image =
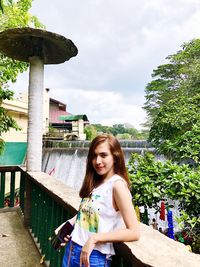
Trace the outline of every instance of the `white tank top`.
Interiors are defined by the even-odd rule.
[[[118,175],[115,174],[108,180],[96,188],[92,192],[91,197],[83,198],[80,204],[79,210],[77,216],[77,218],[74,229],[72,233],[72,241],[82,246],[85,244],[90,236],[95,233],[103,233],[110,232],[123,227],[123,220],[120,212],[115,210],[113,206],[113,183],[118,180],[126,181]],[[111,255],[115,255],[114,249],[112,243],[99,243],[93,248],[104,254]]]

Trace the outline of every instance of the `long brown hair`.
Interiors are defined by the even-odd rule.
[[[128,176],[127,170],[126,169],[124,155],[119,142],[113,135],[109,134],[101,134],[103,135],[99,135],[95,138],[93,140],[90,145],[86,163],[86,171],[82,186],[78,195],[82,198],[90,196],[91,193],[96,184],[100,177],[96,172],[93,166],[92,162],[95,155],[94,152],[97,146],[102,143],[107,142],[109,146],[111,154],[113,155],[114,161],[114,172],[119,175],[127,182],[128,186],[130,186],[130,182]]]

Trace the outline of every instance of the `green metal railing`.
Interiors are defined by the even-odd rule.
[[[55,229],[62,223],[73,216],[69,211],[65,209],[54,199],[46,192],[36,184],[32,183],[31,188],[32,186],[31,209],[31,216],[30,227],[33,235],[37,240],[40,245],[41,253],[46,261],[50,263],[49,267],[54,267],[61,266],[63,256],[64,252],[64,248],[56,252],[52,247],[50,243],[50,238],[53,234]]]
[[[9,207],[14,207],[16,204],[16,192],[18,193],[17,197],[19,198],[18,204],[24,216],[24,225],[29,228],[33,238],[39,249],[42,257],[40,261],[44,261],[49,267],[60,267],[62,264],[62,260],[64,252],[64,248],[56,252],[51,245],[50,238],[53,234],[55,229],[62,223],[76,214],[76,210],[69,206],[55,194],[49,191],[46,187],[39,183],[27,173],[19,167],[15,166],[9,167],[0,167],[0,208],[3,208],[7,205],[5,200],[9,198]],[[133,265],[125,262],[121,257],[116,255],[113,259],[112,266],[115,267],[129,267]],[[6,183],[6,179],[10,179],[9,192],[5,193]],[[19,188],[16,188],[16,175],[20,176]]]
[[[30,176],[17,166],[8,166],[4,167],[0,166],[0,208],[13,207],[19,205],[22,212],[24,215],[25,200],[26,202],[25,195],[26,195],[25,188],[25,179],[29,181],[31,189],[30,218],[30,223],[29,225],[30,231],[35,240],[38,245],[41,254],[44,260],[48,263],[50,267],[56,267],[61,266],[62,259],[64,252],[64,248],[56,252],[52,247],[50,242],[50,238],[53,234],[55,229],[62,223],[68,219],[73,216],[69,211],[63,208],[49,193],[44,190],[31,180]],[[16,187],[16,175],[20,175],[19,187]],[[8,189],[6,193],[6,180],[10,180],[10,184]]]
[[[23,173],[22,173],[20,168],[16,166],[0,166],[0,208],[9,207],[13,207],[19,205],[20,205],[22,212],[24,211],[24,192],[25,188],[24,179]],[[16,182],[16,178],[17,174],[19,177],[19,184],[17,187]],[[10,181],[9,187],[7,181],[7,180],[11,180]],[[19,200],[21,201],[19,203],[18,199]]]

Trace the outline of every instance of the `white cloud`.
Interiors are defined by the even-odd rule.
[[[68,89],[64,91],[62,90],[53,91],[55,90],[50,90],[50,97],[54,98],[59,95],[59,101],[70,103],[66,106],[68,111],[74,114],[87,114],[90,123],[100,123],[104,125],[111,125],[119,123],[124,123],[128,122],[138,129],[142,128],[140,124],[144,121],[145,116],[145,112],[138,105],[127,102],[123,95],[118,92],[96,90],[90,91],[86,91],[79,89]]]
[[[139,1],[129,0],[78,0],[74,1],[64,0],[50,1],[46,0],[33,1],[32,13],[37,16],[46,25],[47,30],[59,33],[72,40],[78,48],[79,52],[77,56],[64,64],[45,67],[45,87],[49,87],[55,98],[67,103],[73,113],[86,113],[92,122],[106,123],[129,122],[136,126],[144,120],[145,114],[141,107],[145,101],[144,94],[145,85],[151,80],[151,74],[154,68],[164,63],[167,56],[176,52],[183,43],[200,36],[200,5],[199,0],[143,0]],[[23,76],[23,82],[19,81],[15,87],[21,90],[24,85],[27,89],[28,76]]]

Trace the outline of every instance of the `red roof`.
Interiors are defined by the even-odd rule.
[[[67,112],[66,109],[66,104],[63,103],[59,101],[55,100],[51,98],[50,98],[49,115],[49,122],[52,123],[62,123],[63,125],[63,121],[58,119],[60,118],[59,117],[63,115],[71,115],[71,113]]]
[[[55,106],[56,106],[60,109],[64,111],[66,111],[66,104],[63,103],[59,101],[52,98],[50,98],[50,106],[54,105]]]

